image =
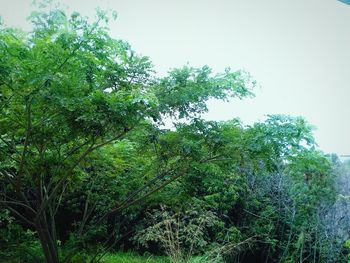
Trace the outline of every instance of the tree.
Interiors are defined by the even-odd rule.
[[[109,36],[106,24],[108,19],[105,13],[99,11],[97,22],[89,23],[85,18],[74,12],[69,18],[62,10],[54,10],[48,13],[36,12],[30,17],[35,29],[29,34],[16,29],[2,27],[0,33],[0,150],[1,204],[5,205],[14,215],[36,231],[44,251],[46,262],[55,263],[60,261],[57,246],[57,238],[55,216],[68,187],[74,187],[75,180],[81,176],[81,171],[87,164],[88,157],[95,152],[108,146],[126,139],[133,140],[136,131],[152,128],[156,130],[164,116],[193,118],[206,111],[205,101],[210,98],[227,99],[231,97],[244,97],[252,95],[250,89],[255,85],[245,73],[226,70],[224,74],[213,75],[208,66],[198,69],[187,67],[171,71],[168,77],[159,80],[154,76],[151,63],[147,57],[137,55],[126,42],[113,39]],[[137,202],[133,194],[121,208]],[[178,178],[174,177],[163,183],[163,186]],[[163,187],[148,192],[143,196],[147,196]]]

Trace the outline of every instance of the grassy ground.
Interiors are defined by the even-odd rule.
[[[99,263],[172,263],[170,259],[164,256],[142,255],[142,256],[135,253],[129,252],[114,252],[105,254]],[[29,255],[27,250],[27,252],[11,254],[10,252],[5,255],[0,252],[0,263],[22,263],[26,262],[31,263],[44,262],[44,259],[40,249],[32,249]],[[90,261],[94,254],[89,254],[82,252],[77,254],[76,254],[70,258],[70,262],[75,263],[85,263]],[[204,263],[208,261],[203,258],[197,256],[192,258],[188,263]]]
[[[117,252],[119,253],[112,254],[108,254],[102,259],[101,263],[171,263],[171,262],[168,257],[150,256],[141,256],[136,254],[130,253],[125,253]],[[201,263],[206,262],[206,261],[199,257],[195,257],[191,259],[189,263]]]
[[[118,253],[114,254],[108,254],[104,256],[101,262],[106,263],[170,263],[170,262],[166,257],[146,256],[140,256],[135,254],[129,253]]]

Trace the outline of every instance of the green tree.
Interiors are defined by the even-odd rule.
[[[152,127],[156,129],[158,124],[162,122],[162,116],[169,116],[193,118],[206,110],[205,101],[211,98],[226,99],[230,97],[243,97],[251,95],[250,89],[254,84],[245,73],[227,71],[223,74],[213,75],[207,66],[198,69],[187,67],[170,72],[168,77],[161,79],[155,78],[150,61],[147,57],[137,55],[126,42],[110,38],[106,25],[108,19],[105,13],[99,12],[97,22],[89,23],[85,18],[74,12],[69,18],[62,10],[54,10],[48,13],[35,12],[31,17],[34,28],[32,33],[26,33],[15,29],[2,27],[0,33],[0,148],[1,202],[18,218],[36,230],[44,252],[46,262],[55,263],[60,261],[57,245],[55,215],[68,188],[74,188],[75,183],[84,175],[83,170],[89,165],[86,161],[94,153],[112,144],[127,139],[133,141],[138,131]],[[131,196],[122,206],[122,209],[138,201]],[[162,186],[182,175],[178,174]],[[147,196],[162,187],[144,194]]]

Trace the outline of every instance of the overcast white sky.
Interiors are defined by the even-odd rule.
[[[114,9],[118,14],[117,21],[111,23],[111,33],[114,37],[127,40],[138,53],[149,56],[160,74],[165,74],[169,68],[179,67],[187,63],[194,66],[210,65],[215,71],[223,71],[225,67],[248,70],[261,86],[256,92],[256,98],[240,101],[234,100],[229,103],[210,101],[210,111],[205,117],[209,119],[222,120],[240,117],[246,125],[264,119],[264,115],[278,113],[304,117],[312,124],[316,126],[315,137],[321,149],[326,152],[335,152],[339,154],[350,154],[350,6],[335,0],[166,0],[61,0],[72,10],[76,10],[85,15],[93,16],[95,7]],[[0,14],[7,25],[29,28],[26,18],[32,9],[30,0],[0,0]]]

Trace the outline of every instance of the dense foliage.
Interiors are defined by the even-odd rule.
[[[196,257],[203,262],[346,262],[347,253],[344,245],[349,233],[337,233],[331,216],[339,205],[337,180],[344,172],[342,166],[335,156],[328,157],[318,150],[312,136],[312,128],[303,118],[278,115],[268,116],[266,121],[245,127],[238,119],[222,122],[202,120],[201,114],[207,111],[206,101],[212,98],[224,100],[252,96],[255,83],[246,72],[226,70],[220,74],[214,74],[208,66],[193,68],[188,66],[170,71],[167,77],[157,78],[147,57],[136,54],[126,42],[110,38],[106,24],[109,20],[105,13],[99,11],[97,22],[91,23],[76,12],[69,16],[58,9],[47,13],[35,13],[30,17],[35,29],[29,33],[2,26],[0,31],[0,258],[10,262],[96,262],[105,260],[106,251],[132,250],[136,252],[168,256],[172,262],[187,262]],[[163,123],[165,119],[172,119],[174,129],[165,129]]]

